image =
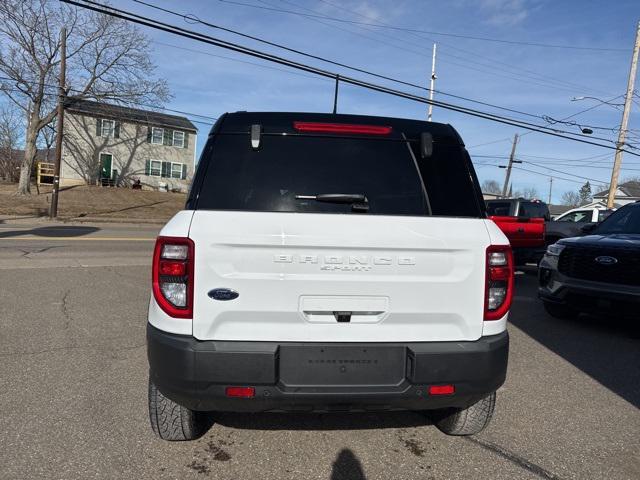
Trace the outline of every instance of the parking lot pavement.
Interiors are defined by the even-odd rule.
[[[473,438],[445,437],[419,413],[218,415],[212,429],[197,442],[169,443],[155,439],[148,424],[146,390],[145,316],[149,294],[148,256],[153,242],[108,240],[77,241],[57,240],[0,239],[0,381],[0,479],[150,478],[283,479],[504,479],[636,479],[640,477],[640,342],[637,328],[620,321],[588,319],[561,321],[546,316],[535,296],[535,276],[531,273],[517,276],[517,293],[511,319],[511,355],[507,382],[499,392],[495,420],[484,432]],[[75,262],[76,268],[56,267],[54,249],[13,258],[14,249],[29,249],[35,244],[68,249],[59,262]],[[94,258],[94,266],[82,267],[78,257]],[[55,262],[32,265],[40,254]],[[136,238],[156,234],[135,229]],[[118,237],[115,231],[89,234]]]

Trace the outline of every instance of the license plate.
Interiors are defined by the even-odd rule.
[[[358,385],[397,385],[405,379],[405,373],[406,353],[404,347],[364,346],[281,346],[279,360],[280,381],[288,386],[335,386]]]

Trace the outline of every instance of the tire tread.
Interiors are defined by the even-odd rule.
[[[170,441],[186,441],[196,439],[204,432],[206,423],[202,417],[202,413],[191,410],[174,402],[162,394],[151,380],[149,380],[148,395],[149,417],[152,429],[159,438]]]
[[[477,434],[485,428],[491,421],[495,407],[496,399],[496,394],[494,392],[476,403],[466,408],[450,409],[440,412],[436,421],[436,426],[444,433],[450,435],[465,436]]]

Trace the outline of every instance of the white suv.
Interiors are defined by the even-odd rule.
[[[213,128],[198,165],[186,207],[167,223],[157,240],[153,262],[153,291],[148,314],[149,404],[152,429],[165,440],[189,440],[201,435],[208,425],[205,412],[421,410],[431,410],[437,426],[447,434],[467,435],[479,432],[492,418],[496,391],[505,380],[508,354],[507,318],[513,292],[513,257],[506,237],[487,217],[476,175],[460,137],[450,125],[400,119],[331,114],[238,112],[224,115]]]

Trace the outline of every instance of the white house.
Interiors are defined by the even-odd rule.
[[[186,191],[195,167],[195,150],[197,138],[197,129],[187,118],[158,112],[136,109],[105,103],[70,98],[65,104],[66,116],[64,126],[64,138],[61,171],[61,185],[88,184],[128,185],[139,180],[145,188],[157,188],[163,184],[171,190]]]
[[[640,181],[627,181],[619,184],[615,194],[614,201],[619,207],[640,200]],[[601,201],[606,204],[608,196],[608,189],[592,195],[594,202]]]

